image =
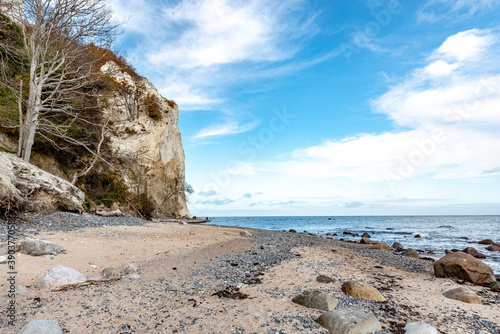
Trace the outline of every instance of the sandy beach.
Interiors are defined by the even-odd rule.
[[[370,250],[368,245],[360,245],[299,233],[247,230],[251,235],[240,235],[242,229],[168,222],[157,222],[131,226],[110,225],[70,229],[66,231],[29,231],[25,235],[59,244],[67,250],[65,254],[42,256],[37,257],[16,253],[17,284],[28,288],[28,292],[16,296],[17,318],[15,327],[8,326],[4,313],[0,320],[1,333],[17,333],[29,320],[48,319],[57,322],[65,333],[312,333],[329,333],[314,321],[324,312],[292,303],[292,298],[305,290],[318,289],[326,292],[340,301],[337,308],[354,307],[372,312],[382,324],[383,331],[376,333],[404,333],[405,323],[424,322],[444,333],[497,333],[500,326],[500,295],[485,287],[434,276],[431,261],[406,258],[380,250]],[[61,265],[77,270],[87,277],[97,276],[107,267],[119,267],[124,261],[132,261],[139,266],[140,278],[133,279],[123,276],[120,280],[81,287],[65,291],[53,291],[39,288],[38,283],[48,269]],[[345,280],[360,280],[377,288],[387,301],[379,302],[347,297],[340,288]],[[446,298],[441,292],[460,286],[468,286],[486,300],[481,304],[470,304]],[[237,288],[249,298],[243,299],[221,298],[213,294],[223,290]],[[1,264],[2,274],[0,290],[7,291],[6,266]],[[330,283],[317,282],[318,275],[327,275],[335,280]],[[6,299],[2,297],[1,306],[5,309]]]

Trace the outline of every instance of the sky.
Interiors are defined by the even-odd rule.
[[[179,122],[186,159],[186,181],[196,190],[189,198],[189,209],[194,216],[338,215],[411,215],[500,214],[500,0],[243,0],[111,0],[115,18],[124,22],[119,40],[120,49],[131,61],[139,73],[149,79],[166,98],[174,100],[179,106]]]

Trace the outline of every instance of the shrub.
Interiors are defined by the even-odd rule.
[[[156,120],[161,120],[163,117],[160,106],[159,107],[158,98],[153,94],[148,94],[144,99],[144,103],[149,116],[153,119]]]

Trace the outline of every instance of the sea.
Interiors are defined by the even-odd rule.
[[[477,244],[480,240],[489,239],[500,244],[500,216],[484,215],[484,216],[476,215],[472,216],[321,216],[280,216],[258,217],[216,217],[208,224],[281,231],[288,231],[292,228],[298,232],[306,232],[325,237],[329,233],[338,235],[334,238],[360,241],[360,236],[355,237],[343,232],[357,233],[361,235],[365,232],[369,233],[373,241],[385,243],[390,246],[395,242],[401,243],[403,247],[435,252],[435,255],[427,254],[425,256],[437,259],[445,255],[445,250],[457,249],[462,250],[468,247],[473,247],[481,253],[485,254],[487,258],[482,260],[491,267],[496,275],[500,275],[500,252],[493,252],[486,250],[487,245]],[[418,234],[421,238],[414,238]]]

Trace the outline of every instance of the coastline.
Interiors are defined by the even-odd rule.
[[[17,297],[19,315],[17,327],[6,327],[5,317],[0,318],[0,326],[16,334],[24,324],[35,319],[52,319],[70,333],[277,333],[329,333],[314,321],[322,312],[292,303],[291,299],[303,291],[310,289],[320,289],[335,297],[340,302],[337,308],[354,307],[373,312],[385,329],[379,333],[401,333],[401,326],[410,322],[424,322],[435,327],[443,333],[462,333],[498,331],[500,322],[500,295],[484,287],[465,283],[461,285],[451,279],[435,278],[429,261],[406,258],[383,251],[369,249],[369,245],[355,244],[306,234],[195,224],[153,223],[130,217],[110,218],[92,217],[63,214],[60,222],[49,216],[51,221],[37,227],[25,222],[29,227],[18,238],[29,236],[59,244],[67,250],[65,255],[35,257],[17,253],[18,284],[28,287],[29,291]],[[66,291],[49,291],[35,287],[46,270],[61,264],[77,270],[87,277],[98,275],[102,269],[111,266],[118,267],[123,261],[132,261],[140,267],[140,279],[123,278],[117,281],[86,286]],[[375,302],[345,296],[341,289],[342,282],[352,279],[361,280],[377,288],[388,302]],[[441,293],[451,288],[465,285],[487,300],[482,304],[469,304],[445,298]],[[249,299],[230,299],[216,297],[215,292],[241,285],[240,291],[248,295]],[[334,283],[320,283],[316,279],[320,274],[334,278]],[[2,279],[0,289],[7,290],[6,281]],[[262,284],[246,284],[258,278]],[[250,231],[250,236],[239,235],[243,230]]]

